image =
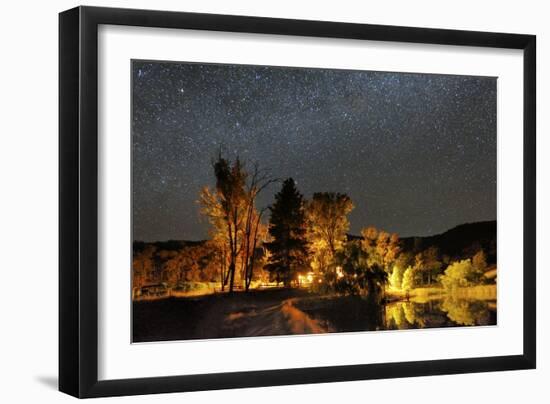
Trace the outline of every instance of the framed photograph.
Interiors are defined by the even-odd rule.
[[[527,35],[172,12],[79,7],[59,14],[60,146],[59,390],[79,398],[524,369],[536,367],[535,190],[536,39]]]

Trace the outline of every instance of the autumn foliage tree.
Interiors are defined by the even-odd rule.
[[[134,246],[134,252],[132,266],[132,288],[140,288],[153,280],[154,268],[154,257],[156,250],[154,246],[148,245],[141,249],[136,249]]]
[[[213,164],[216,183],[215,190],[206,187],[202,190],[199,199],[202,214],[206,216],[210,222],[212,239],[218,243],[218,249],[227,265],[222,265],[222,290],[229,283],[229,291],[233,291],[235,283],[235,276],[240,262],[241,276],[245,289],[249,287],[252,280],[256,257],[255,253],[262,230],[261,221],[263,210],[259,212],[256,208],[256,199],[260,192],[273,182],[266,172],[259,169],[258,165],[254,165],[251,172],[247,171],[245,166],[238,157],[233,162],[223,157],[220,152],[217,159]]]
[[[464,259],[450,264],[445,271],[440,280],[445,289],[453,291],[460,287],[465,287],[473,285],[477,276],[476,269],[472,265],[471,259]]]
[[[412,289],[416,286],[416,273],[415,269],[411,266],[408,266],[403,273],[402,284],[401,288],[406,291],[410,291]]]
[[[346,240],[346,234],[349,228],[348,214],[353,210],[354,206],[350,197],[345,194],[329,192],[315,193],[310,201],[306,204],[307,236],[310,247],[311,254],[311,258],[314,268],[321,273],[325,273],[333,261],[336,252],[342,248]]]
[[[394,267],[393,265],[396,261],[401,250],[399,243],[399,238],[397,234],[392,234],[369,226],[361,231],[362,238],[361,243],[361,247],[367,255],[369,267],[378,268],[384,272],[384,276],[380,278],[382,282],[382,290],[384,290],[388,279],[397,282],[397,278],[392,278]],[[402,278],[402,274],[396,273],[396,277],[398,276]]]
[[[331,280],[334,284],[335,290],[340,293],[357,295],[360,294],[367,294],[371,300],[376,301],[380,296],[387,279],[387,274],[379,264],[369,260],[367,252],[363,249],[358,241],[348,241],[343,248],[336,252],[335,261],[339,269],[336,273],[335,278]]]
[[[415,257],[415,268],[420,277],[422,285],[423,284],[431,285],[438,277],[441,273],[443,265],[439,258],[439,252],[437,247],[432,246],[427,249],[419,253]]]
[[[254,164],[245,186],[245,204],[246,208],[244,226],[242,240],[242,253],[241,266],[245,289],[248,290],[252,281],[258,255],[257,247],[260,239],[264,240],[267,233],[267,227],[262,224],[262,216],[267,209],[265,208],[258,211],[256,208],[256,198],[262,191],[276,180],[270,177],[267,171],[260,169],[258,164]]]
[[[364,251],[368,254],[369,260],[371,264],[377,264],[389,274],[392,271],[394,263],[397,259],[401,250],[399,243],[399,238],[397,234],[391,234],[373,227],[368,227],[361,231],[362,238],[361,245]]]
[[[488,267],[486,255],[483,249],[480,249],[472,258],[472,265],[478,275],[477,279],[478,283],[481,279],[483,275],[487,270]]]
[[[408,252],[401,250],[393,264],[393,268],[389,279],[390,285],[395,289],[402,289],[404,276],[406,270],[410,264],[412,260],[412,254]]]

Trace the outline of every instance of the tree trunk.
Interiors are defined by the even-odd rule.
[[[230,276],[229,285],[229,292],[232,293],[233,291],[234,283],[235,267],[235,263],[233,259],[233,257],[231,263],[230,261],[229,272]]]
[[[226,282],[226,259],[225,248],[223,248],[221,253],[220,266],[221,280],[220,278],[221,286],[221,291],[224,291]]]

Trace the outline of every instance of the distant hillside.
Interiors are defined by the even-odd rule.
[[[424,237],[408,237],[400,239],[403,250],[415,253],[426,249],[432,246],[438,247],[440,254],[447,255],[452,258],[459,258],[474,255],[481,247],[485,251],[489,263],[496,263],[496,253],[497,221],[483,221],[485,222],[468,223],[457,226],[441,234]]]
[[[492,264],[496,263],[496,241],[497,221],[485,221],[481,222],[468,223],[457,226],[441,234],[429,236],[406,237],[400,238],[401,250],[415,254],[433,246],[438,248],[440,255],[446,255],[455,260],[473,256],[477,252],[482,248],[487,256],[488,263]],[[361,240],[362,236],[347,234],[347,240]]]

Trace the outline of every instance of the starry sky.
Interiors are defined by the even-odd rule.
[[[299,190],[308,199],[315,192],[329,191],[347,193],[356,207],[350,215],[350,233],[359,234],[362,227],[375,226],[403,236],[436,234],[462,223],[496,219],[496,114],[497,78],[488,77],[256,66],[146,61],[133,60],[132,65],[132,213],[134,240],[153,241],[170,240],[200,240],[208,237],[208,223],[199,216],[198,194],[203,186],[216,184],[211,164],[220,147],[229,159],[238,156],[249,163],[257,162],[277,178],[294,177]],[[258,199],[259,208],[270,205],[281,184],[272,184]]]

